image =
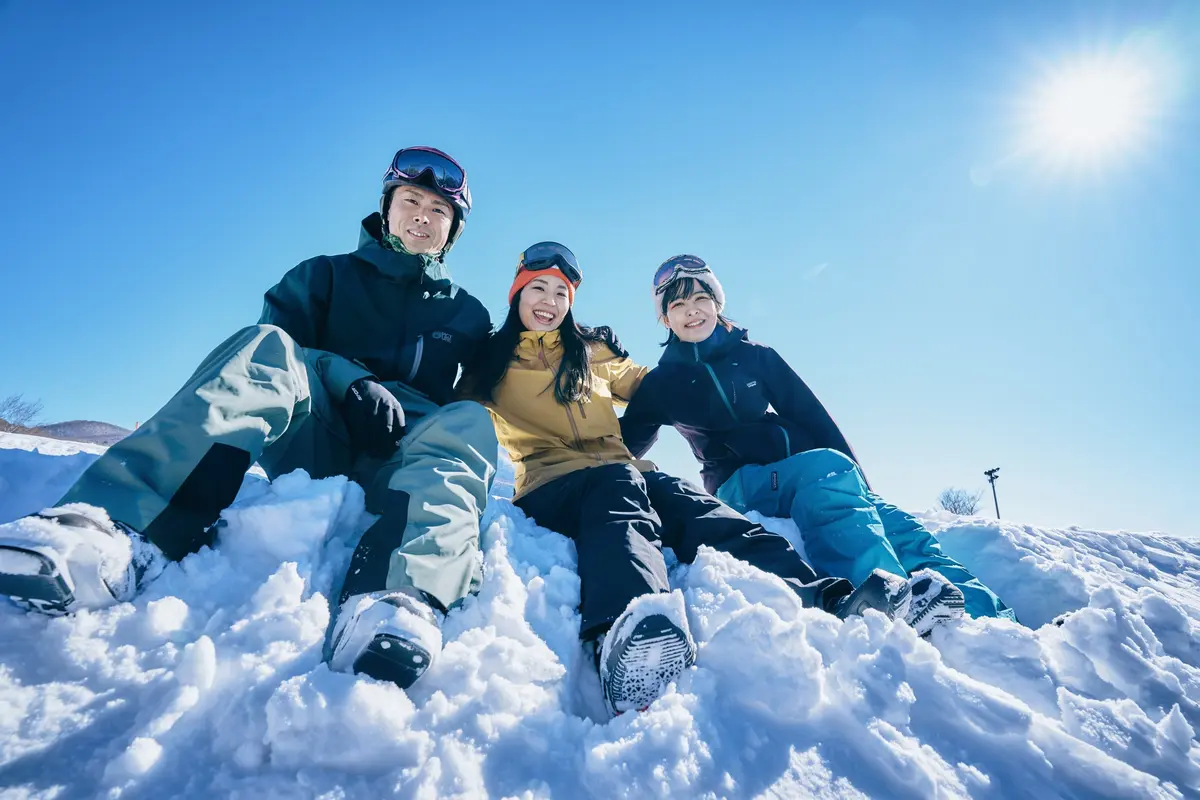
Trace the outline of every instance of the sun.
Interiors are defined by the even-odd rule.
[[[1029,136],[1031,149],[1050,160],[1062,163],[1077,162],[1093,162],[1127,152],[1143,143],[1159,110],[1155,75],[1149,66],[1130,57],[1111,56],[1086,58],[1060,65],[1043,76],[1029,103]]]

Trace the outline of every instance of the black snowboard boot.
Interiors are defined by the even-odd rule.
[[[864,611],[870,609],[879,611],[889,618],[904,620],[909,612],[911,589],[909,580],[877,568],[852,593],[841,600],[835,614],[842,619],[852,616],[861,616]]]

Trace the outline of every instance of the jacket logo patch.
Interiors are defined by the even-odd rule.
[[[452,343],[452,334],[446,332],[440,331],[436,331],[431,334],[433,339],[434,339],[448,343]]]
[[[779,488],[778,473],[777,471],[772,471],[771,476],[771,485],[772,491],[778,491]]]
[[[752,381],[747,384],[747,388],[752,388],[756,386],[757,385],[757,381]]]

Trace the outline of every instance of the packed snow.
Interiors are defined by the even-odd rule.
[[[698,650],[697,663],[649,710],[606,720],[594,667],[577,640],[579,587],[572,542],[535,525],[501,496],[490,504],[481,526],[486,575],[481,591],[447,616],[442,656],[407,694],[392,685],[329,671],[320,658],[330,616],[328,596],[369,520],[360,487],[342,478],[315,481],[299,471],[272,483],[250,474],[236,503],[224,515],[217,545],[170,566],[134,603],[67,618],[45,618],[0,600],[0,796],[7,798],[153,797],[336,798],[413,797],[855,797],[1137,798],[1200,797],[1200,541],[1153,535],[1046,529],[940,513],[925,514],[947,551],[977,573],[1013,607],[1024,623],[973,619],[935,632],[930,642],[874,613],[845,622],[800,606],[782,582],[712,550],[672,571],[672,584],[683,592]],[[14,435],[0,435],[0,523],[53,502],[101,449]],[[792,522],[765,519],[767,526],[797,540]],[[511,474],[496,489],[511,496]]]

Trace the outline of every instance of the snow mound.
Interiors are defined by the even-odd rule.
[[[270,483],[251,476],[224,517],[218,544],[171,566],[134,604],[53,620],[0,602],[0,794],[7,797],[645,797],[1195,797],[1200,790],[1200,543],[1162,536],[1045,530],[1007,523],[926,515],[947,549],[996,589],[1031,628],[996,620],[969,620],[926,641],[875,613],[845,622],[801,606],[782,582],[711,549],[672,572],[672,583],[685,594],[698,662],[648,711],[605,720],[596,672],[577,639],[579,587],[571,541],[531,523],[503,497],[492,501],[483,520],[485,579],[481,591],[447,616],[442,656],[408,695],[391,685],[331,672],[320,660],[332,592],[369,517],[359,487],[341,478],[314,481],[300,471]],[[53,502],[95,455],[29,436],[0,438],[0,522]],[[792,523],[768,519],[767,525],[795,539]]]
[[[56,502],[71,486],[77,478],[106,448],[100,446],[61,441],[21,434],[0,433],[0,522],[5,522],[39,511],[47,505]]]

